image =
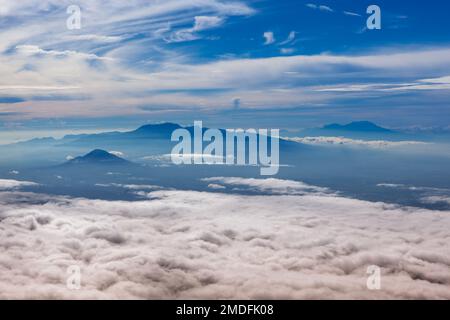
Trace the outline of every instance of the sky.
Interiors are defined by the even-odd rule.
[[[370,120],[388,127],[447,127],[450,116],[450,22],[447,18],[450,4],[440,0],[420,1],[358,1],[242,0],[230,1],[208,0],[138,0],[122,1],[0,0],[0,131],[9,132],[20,130],[93,130],[101,128],[133,128],[145,123],[167,121],[187,124],[199,119],[209,126],[237,127],[304,128],[335,122],[344,123],[357,120]],[[381,8],[381,30],[369,30],[366,26],[368,6],[374,4]],[[67,7],[77,5],[81,10],[81,29],[69,29]]]

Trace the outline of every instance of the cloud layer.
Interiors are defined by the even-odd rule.
[[[38,184],[31,182],[25,181],[21,181],[4,179],[0,179],[0,191],[6,190],[17,189],[22,187],[31,186],[35,186]],[[12,173],[15,174],[19,172],[15,171]]]
[[[147,299],[170,298],[204,298],[315,299],[332,298],[393,299],[450,298],[450,213],[403,207],[343,198],[332,194],[277,195],[267,196],[248,196],[186,191],[156,191],[148,194],[149,200],[137,202],[107,201],[52,197],[15,191],[0,193],[0,298],[61,298],[68,299],[91,298],[130,298]],[[371,291],[366,288],[366,271],[369,264],[382,267],[381,291]],[[77,292],[66,288],[67,268],[72,265],[80,266],[82,273],[82,288]],[[228,180],[229,183],[246,184],[258,188],[266,182]]]

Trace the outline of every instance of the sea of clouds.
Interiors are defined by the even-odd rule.
[[[380,299],[450,299],[450,212],[436,211],[348,199],[324,189],[306,185],[300,182],[272,179],[250,179],[214,177],[203,182],[214,185],[210,192],[166,190],[146,191],[147,200],[133,202],[92,200],[43,195],[21,191],[20,186],[28,186],[27,182],[0,181],[0,298],[65,299],[159,299],[163,298],[286,299]],[[381,290],[367,290],[367,268],[375,264],[382,269]],[[81,290],[69,290],[66,285],[68,267],[74,265],[81,267]],[[216,193],[212,190],[240,187],[273,192],[265,196]]]

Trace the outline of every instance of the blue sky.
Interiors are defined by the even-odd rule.
[[[79,1],[34,0],[14,1],[5,0],[0,5],[0,127],[4,130],[126,128],[149,122],[170,121],[185,123],[200,119],[210,126],[295,128],[310,127],[331,122],[348,122],[354,120],[371,120],[390,127],[420,127],[448,126],[450,89],[450,22],[447,18],[450,6],[447,2],[438,0],[424,2],[392,0],[388,1],[337,1],[250,0],[222,1],[218,0],[114,1],[89,0]],[[382,30],[366,30],[367,6],[375,3],[382,9]],[[80,5],[82,17],[81,30],[70,30],[66,28],[67,7],[74,4]]]

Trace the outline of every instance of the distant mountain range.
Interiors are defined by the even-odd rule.
[[[182,128],[180,125],[172,123],[164,123],[160,124],[151,124],[142,126],[135,130],[127,133],[130,136],[148,137],[157,138],[170,138],[171,134],[176,130]]]
[[[381,127],[371,122],[367,121],[361,121],[359,122],[352,122],[346,125],[334,124],[325,125],[322,129],[324,130],[343,131],[351,132],[372,133],[393,133],[394,131]]]
[[[102,149],[108,147],[119,146],[131,144],[135,145],[140,143],[144,140],[153,140],[155,148],[160,149],[167,146],[167,140],[170,141],[172,133],[176,130],[182,128],[187,129],[192,134],[194,130],[194,126],[183,127],[174,123],[163,123],[159,124],[150,124],[142,126],[135,130],[126,132],[121,132],[117,131],[94,134],[65,135],[62,139],[46,138],[35,139],[15,144],[18,145],[46,146],[75,146],[93,149]],[[318,135],[329,135],[337,134],[345,136],[355,134],[392,134],[397,132],[379,126],[371,122],[365,121],[353,122],[345,125],[335,124],[326,125],[322,128],[310,129],[305,130],[305,134]],[[224,135],[226,130],[220,129]],[[288,143],[286,140],[281,143]],[[208,128],[203,128],[204,132]]]
[[[325,125],[321,127],[303,129],[297,132],[287,131],[284,133],[286,137],[298,137],[296,136],[305,137],[343,137],[352,139],[371,140],[387,140],[391,141],[412,140],[416,140],[417,137],[400,131],[388,129],[369,121],[356,121],[345,124],[334,123]]]

